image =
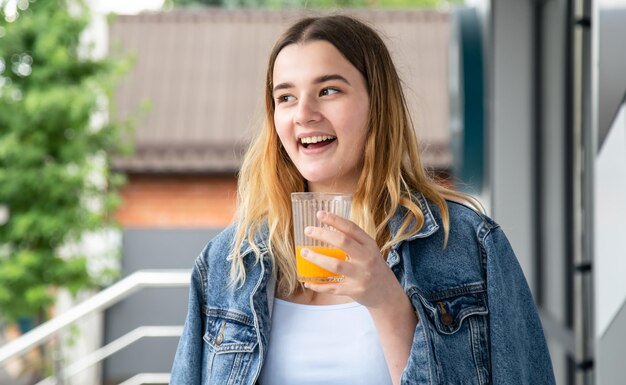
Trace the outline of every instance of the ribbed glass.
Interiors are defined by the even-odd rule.
[[[352,198],[351,194],[298,192],[291,194],[294,229],[294,238],[295,246],[331,246],[323,242],[306,237],[303,230],[308,226],[325,227],[330,227],[323,224],[317,218],[316,213],[321,210],[327,211],[348,219],[350,219],[351,211]]]
[[[304,231],[307,226],[323,227],[333,229],[332,227],[321,223],[316,216],[318,211],[323,210],[350,219],[352,199],[351,194],[329,193],[291,193],[294,231],[294,242],[298,275],[298,279],[303,282],[338,282],[342,277],[319,267],[301,258],[299,253],[301,248],[305,247],[322,254],[341,259],[345,259],[345,252],[329,244],[305,236]]]

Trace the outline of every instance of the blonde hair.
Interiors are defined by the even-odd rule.
[[[369,133],[365,144],[363,167],[353,195],[353,220],[375,239],[385,256],[395,243],[410,237],[421,229],[425,217],[413,196],[418,191],[439,208],[445,234],[444,246],[449,232],[449,219],[446,197],[476,203],[472,198],[439,185],[426,172],[421,161],[413,124],[409,115],[400,80],[384,42],[372,28],[351,17],[336,15],[302,19],[289,28],[274,46],[269,58],[266,80],[264,125],[252,142],[239,172],[237,223],[234,247],[231,253],[231,279],[233,283],[241,283],[247,278],[241,249],[243,242],[247,241],[256,254],[257,262],[262,256],[254,235],[267,223],[269,234],[266,246],[274,267],[278,273],[277,290],[288,295],[298,290],[293,243],[290,193],[305,190],[306,183],[282,147],[274,126],[273,70],[276,57],[286,45],[322,40],[333,44],[365,78],[370,100]],[[408,212],[400,229],[392,239],[388,229],[389,222],[399,207],[404,207]]]

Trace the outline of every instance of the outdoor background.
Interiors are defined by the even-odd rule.
[[[272,43],[287,26],[303,15],[343,12],[354,15],[372,24],[387,42],[404,84],[426,168],[443,184],[474,194],[508,235],[533,292],[547,336],[558,384],[622,384],[621,359],[626,351],[626,247],[620,241],[626,227],[626,51],[626,2],[617,0],[376,0],[165,0],[0,0],[0,384],[113,384],[166,383],[187,308],[189,271],[205,244],[232,221],[236,199],[237,172],[248,142],[263,120],[263,79]]]

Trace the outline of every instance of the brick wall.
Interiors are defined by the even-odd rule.
[[[124,228],[137,227],[160,228],[222,228],[231,223],[236,203],[236,176],[175,176],[153,175],[130,175],[126,184],[121,191],[122,203],[116,215],[119,222]]]
[[[178,176],[156,175],[130,175],[126,184],[121,191],[122,204],[116,215],[119,222],[125,228],[139,227],[144,228],[223,228],[230,224],[234,214],[236,203],[236,179],[234,175],[228,176]],[[447,187],[454,188],[453,178],[446,172],[436,172],[435,176],[439,182]]]

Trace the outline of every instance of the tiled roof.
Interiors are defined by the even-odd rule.
[[[112,51],[131,52],[135,58],[134,68],[124,79],[116,94],[117,112],[121,118],[136,110],[143,100],[151,101],[151,110],[139,121],[134,135],[135,151],[131,157],[115,159],[116,168],[129,172],[185,172],[217,173],[237,171],[252,132],[261,125],[263,117],[263,87],[268,55],[274,42],[286,27],[305,13],[301,11],[226,10],[207,9],[203,10],[181,10],[116,17],[110,27],[110,43]],[[424,148],[424,161],[428,167],[442,169],[451,165],[449,148],[447,66],[449,26],[447,14],[434,11],[355,11],[350,13],[371,22],[385,37],[405,85],[408,101],[413,113],[416,130]]]

